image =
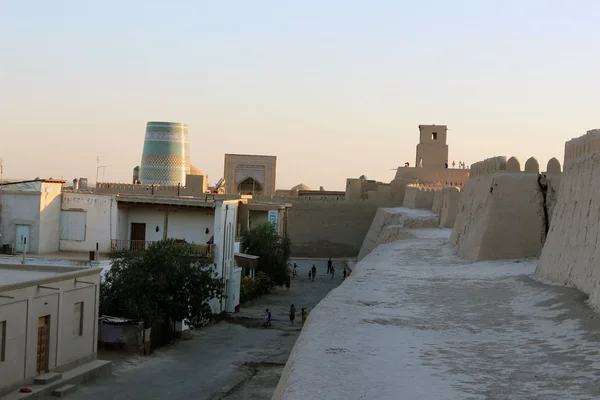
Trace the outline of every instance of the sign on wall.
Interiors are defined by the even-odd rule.
[[[278,224],[278,211],[276,210],[269,210],[268,215],[268,219],[271,224],[277,228]]]

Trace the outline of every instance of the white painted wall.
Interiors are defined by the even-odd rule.
[[[14,299],[0,298],[0,321],[6,321],[7,332],[6,345],[6,362],[0,362],[0,389],[37,375],[36,366],[38,317],[50,315],[49,366],[50,371],[70,363],[96,354],[99,283],[100,268],[89,271],[89,275],[77,278],[93,284],[76,283],[74,278],[69,278],[65,272],[64,279],[46,283],[50,287],[58,288],[58,290],[38,288],[37,284],[30,286],[23,286],[1,293]],[[74,306],[76,302],[84,302],[83,327],[83,336],[73,335],[73,324]]]
[[[85,240],[81,241],[71,240],[60,240],[60,251],[71,251],[84,252],[96,250],[96,243],[99,243],[99,251],[103,253],[111,252],[111,239],[117,238],[118,225],[119,221],[118,216],[118,212],[123,210],[117,210],[117,203],[113,195],[101,195],[81,193],[64,193],[62,200],[62,211],[77,210],[83,210],[85,213]]]
[[[164,220],[165,214],[164,212],[155,210],[155,209],[132,208],[128,210],[127,236],[126,239],[130,240],[131,236],[131,223],[146,223],[146,241],[159,241],[163,239]],[[159,227],[158,232],[156,231],[156,227]]]
[[[124,209],[117,209],[116,216],[116,235],[111,239],[129,240],[129,232],[130,228],[129,221],[129,214],[128,210]]]
[[[0,232],[2,236],[0,240],[2,244],[10,244],[14,247],[16,240],[16,225],[30,225],[30,242],[29,251],[37,254],[39,246],[40,222],[40,193],[35,191],[19,191],[11,185],[4,188],[1,196],[2,208],[1,206]]]
[[[172,211],[168,213],[167,238],[185,239],[188,243],[205,244],[214,233],[214,217],[212,209],[205,211],[201,210],[195,211]],[[165,212],[149,208],[133,208],[122,210],[123,214],[119,214],[117,224],[119,233],[126,232],[125,237],[119,237],[119,239],[131,240],[131,223],[146,223],[146,241],[158,241],[163,239],[163,235],[165,218]],[[207,227],[210,233],[205,233]],[[159,228],[157,233],[156,227]]]
[[[168,217],[168,237],[180,239],[184,239],[188,242],[198,244],[206,244],[213,234],[214,224],[214,218],[213,209],[206,211],[183,211],[169,212]],[[208,227],[210,233],[206,234],[205,232]]]
[[[64,291],[62,295],[62,301],[61,305],[63,310],[60,314],[60,322],[59,331],[61,350],[58,354],[57,365],[67,364],[76,360],[95,351],[96,342],[94,340],[97,328],[96,307],[97,304],[96,299],[98,286],[82,284],[77,284],[73,289]],[[73,326],[78,322],[74,320],[74,305],[79,302],[83,302],[83,334],[79,336],[73,334]],[[94,282],[94,280],[82,279],[86,281]]]
[[[40,215],[39,238],[38,253],[46,253],[57,252],[59,249],[60,235],[60,221],[61,203],[62,197],[61,192],[55,192],[48,190],[42,192],[40,198]],[[43,184],[41,189],[55,189],[52,183],[50,188],[46,188],[47,184]]]
[[[6,333],[5,362],[0,362],[0,376],[2,376],[0,383],[0,388],[25,379],[25,368],[26,336],[27,318],[24,318],[27,314],[28,303],[27,299],[23,299],[9,303],[2,304],[2,299],[0,299],[0,321],[6,321]]]
[[[215,264],[220,276],[226,280],[233,280],[234,262],[235,233],[237,224],[237,214],[238,200],[231,200],[229,201],[218,201],[215,210],[214,242],[215,244]],[[228,307],[227,301],[223,303],[216,312],[222,311],[226,309],[227,312],[234,312],[231,306]],[[227,295],[233,295],[231,284],[226,284]],[[238,296],[238,304],[239,302],[239,294]]]

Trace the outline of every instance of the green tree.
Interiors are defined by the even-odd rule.
[[[288,237],[280,237],[275,227],[270,222],[264,222],[242,233],[242,245],[245,253],[257,256],[259,256],[257,270],[266,274],[272,281],[276,285],[283,285],[290,281],[290,272],[288,264],[290,253],[290,241]]]
[[[151,244],[147,250],[142,252],[124,251],[115,252],[111,256],[111,268],[105,273],[101,288],[100,310],[103,314],[143,320],[148,328],[161,316],[165,316],[173,321],[182,321],[195,326],[204,325],[212,321],[214,317],[208,301],[215,298],[222,299],[224,286],[209,258],[190,255],[185,247],[172,238]]]

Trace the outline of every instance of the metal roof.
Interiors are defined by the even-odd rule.
[[[138,323],[138,321],[130,319],[117,317],[107,316],[102,316],[98,317],[98,321],[101,322],[112,325],[133,325]]]
[[[15,185],[25,183],[32,183],[36,182],[47,183],[58,183],[62,184],[66,183],[66,180],[46,179],[35,179],[33,180],[13,181],[0,182],[0,186],[4,186]]]
[[[250,259],[254,260],[259,258],[259,256],[256,256],[243,253],[234,253],[234,256],[244,258]]]

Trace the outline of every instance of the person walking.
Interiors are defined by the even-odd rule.
[[[347,275],[347,272],[345,268],[344,267],[343,274],[343,279],[345,279]]]
[[[335,270],[333,266],[331,268],[331,279],[334,279]]]
[[[327,263],[327,274],[329,274],[332,268],[332,261],[330,257]]]
[[[269,316],[270,314],[268,309],[266,309],[264,316],[264,320],[263,327],[268,327],[269,325]]]
[[[295,317],[296,311],[294,304],[292,304],[290,308],[289,317],[292,327],[294,324]]]
[[[302,308],[301,315],[302,326],[304,326],[305,323],[307,318],[307,313],[306,308]]]
[[[315,281],[316,273],[316,268],[314,264],[313,263],[312,270],[312,279],[313,283]]]

